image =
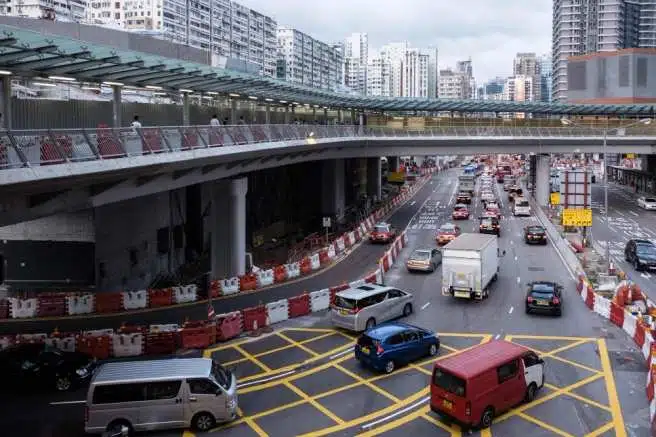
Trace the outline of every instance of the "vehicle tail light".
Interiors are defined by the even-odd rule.
[[[560,302],[559,298],[555,297],[554,297],[552,301],[552,302],[554,305],[558,305]]]
[[[467,401],[465,405],[465,415],[467,416],[471,416],[471,402]]]
[[[528,296],[527,299],[527,303],[529,303],[529,304],[533,302],[533,298],[530,296]]]
[[[376,351],[377,355],[382,355],[384,352],[384,350],[382,346],[381,346],[379,342],[376,346]]]

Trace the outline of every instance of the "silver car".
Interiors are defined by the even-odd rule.
[[[366,284],[361,286],[345,290],[337,293],[331,311],[331,318],[334,325],[346,329],[357,332],[368,330],[380,323],[403,316],[407,317],[412,313],[413,309],[414,298],[412,294],[392,287],[370,284]]]
[[[112,434],[120,434],[126,427],[130,434],[137,432],[191,427],[204,432],[208,431],[218,423],[235,419],[238,410],[235,375],[212,360],[205,358],[177,358],[160,360],[113,362],[102,365],[93,377],[87,393],[87,414],[85,425],[85,432],[99,434],[106,431]]]
[[[419,271],[434,272],[441,263],[442,261],[442,255],[440,250],[435,248],[436,249],[417,249],[411,254],[406,263],[406,267],[408,271]]]

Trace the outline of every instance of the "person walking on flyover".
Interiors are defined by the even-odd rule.
[[[135,133],[138,133],[138,129],[139,131],[142,127],[142,125],[139,120],[139,116],[137,115],[135,115],[132,122],[131,127],[134,129]]]
[[[211,119],[210,124],[210,126],[214,127],[218,127],[222,125],[221,124],[216,114],[214,114]]]

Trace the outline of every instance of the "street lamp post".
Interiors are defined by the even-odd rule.
[[[652,122],[652,118],[646,118],[620,127],[608,128],[603,129],[603,142],[602,146],[603,160],[603,177],[604,199],[604,215],[608,236],[610,233],[610,224],[608,218],[608,177],[607,144],[608,135],[613,132],[617,132],[638,125],[648,125]],[[606,241],[605,254],[607,265],[607,271],[610,272],[611,265],[610,250],[610,241]],[[562,117],[561,123],[566,126],[584,127],[579,124],[571,120]]]

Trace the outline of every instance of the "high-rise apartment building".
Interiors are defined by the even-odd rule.
[[[402,81],[403,97],[428,97],[428,78],[429,56],[416,49],[411,49],[405,52],[403,66]]]
[[[386,44],[379,53],[369,59],[367,71],[367,94],[374,96],[405,97],[435,97],[435,85],[432,94],[430,88],[431,83],[430,78],[431,68],[436,69],[436,52],[433,57],[428,53],[419,49],[411,48],[408,42]]]
[[[87,0],[71,0],[63,1],[41,0],[0,0],[0,14],[9,16],[30,18],[74,22],[81,22],[85,20],[85,16],[87,5]]]
[[[554,101],[565,101],[567,97],[567,57],[597,52],[615,51],[625,48],[656,48],[656,22],[655,18],[656,0],[553,0],[552,57],[553,82],[552,95]]]
[[[444,69],[439,71],[438,90],[438,94],[441,99],[468,99],[471,95],[471,79],[468,75],[461,72],[450,69]]]
[[[342,53],[338,48],[315,39],[304,33],[290,27],[279,27],[277,32],[278,44],[277,77],[298,84],[319,88],[335,90],[342,81],[341,77],[343,60]]]
[[[391,64],[388,59],[385,58],[379,54],[369,57],[367,69],[367,96],[371,96],[392,97],[391,68]]]
[[[533,95],[531,96],[530,101],[540,101],[542,96],[541,94],[542,90],[541,85],[541,64],[538,57],[535,53],[517,53],[513,63],[513,76],[520,77],[522,76],[531,78],[532,83],[531,87]]]
[[[353,90],[362,94],[366,94],[367,78],[367,69],[369,53],[368,36],[366,33],[353,33],[344,40],[344,85]]]
[[[131,31],[147,33],[155,37],[198,48],[209,50],[215,55],[244,61],[260,74],[275,77],[278,47],[277,36],[277,22],[273,19],[238,3],[227,0],[199,0],[191,2],[184,0],[90,0],[86,13],[86,23],[117,27]]]
[[[533,101],[536,95],[535,90],[535,84],[534,82],[535,76],[523,75],[517,75],[507,79],[504,85],[503,96],[503,100],[518,102],[528,102]]]
[[[504,100],[504,90],[505,84],[507,79],[499,77],[490,80],[481,87],[479,89],[479,99],[488,100]]]

